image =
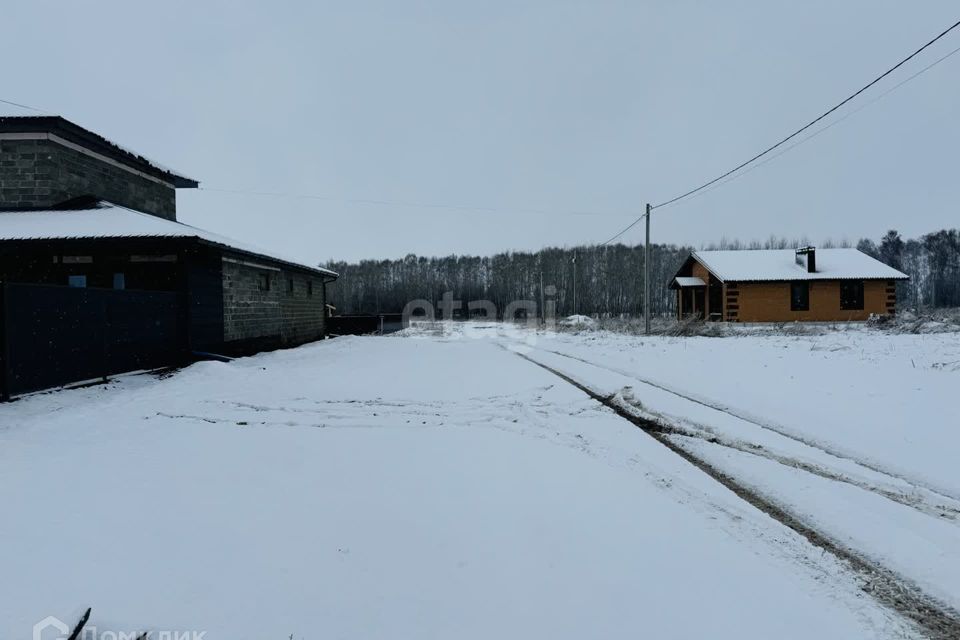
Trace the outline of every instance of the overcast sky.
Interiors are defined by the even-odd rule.
[[[5,61],[0,97],[57,113],[216,189],[318,194],[328,199],[287,198],[185,190],[178,192],[179,220],[312,261],[491,252],[604,241],[641,213],[645,201],[663,201],[744,160],[818,114],[955,22],[960,12],[955,1],[657,2],[279,2],[31,2],[5,3],[0,53]],[[726,238],[765,238],[771,234],[857,240],[895,227],[908,237],[960,223],[958,164],[960,144],[960,61],[959,54],[791,152],[702,197],[658,211],[653,216],[654,240],[697,245]],[[868,97],[875,95],[960,45],[959,29]],[[623,239],[642,242],[642,224]]]

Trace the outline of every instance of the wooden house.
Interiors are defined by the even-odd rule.
[[[670,288],[676,290],[678,318],[697,317],[714,321],[749,322],[835,321],[866,320],[871,314],[886,315],[896,312],[896,281],[909,279],[907,275],[855,249],[848,248],[816,250],[813,246],[793,250],[746,250],[696,251],[689,256],[670,283]]]

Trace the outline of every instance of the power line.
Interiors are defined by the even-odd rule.
[[[318,200],[333,202],[368,205],[380,205],[396,207],[450,210],[507,214],[569,215],[580,216],[627,216],[631,214],[605,211],[563,210],[552,210],[527,208],[511,209],[454,204],[427,203],[393,200],[349,198],[312,194],[216,188],[200,187],[199,190],[203,191],[241,195]]]
[[[604,246],[608,245],[631,229],[635,226],[642,220],[643,220],[646,215],[647,214],[643,214],[622,230],[616,234],[608,240],[600,244],[599,246]]]
[[[514,209],[452,204],[425,203],[391,200],[351,198],[344,198],[314,194],[304,194],[284,192],[277,192],[237,189],[228,189],[205,187],[199,187],[201,191],[257,196],[302,199],[310,199],[346,203],[369,205],[378,205],[426,209],[435,209],[508,214],[563,215],[578,216],[611,216],[625,217],[632,214],[624,212],[620,213],[607,211],[569,210],[553,210],[526,208]],[[24,104],[0,98],[0,103],[6,104],[48,115],[47,111]]]
[[[20,108],[44,114],[50,114],[47,111],[23,104],[7,100],[0,99],[0,103],[11,105]]]
[[[931,40],[836,105],[805,125],[748,160],[715,178],[697,187],[659,204],[650,206],[650,210],[669,205],[698,193],[714,185],[720,186],[729,182],[778,157],[818,135],[897,89],[958,52],[960,48],[954,50],[928,65],[870,101],[858,108],[764,161],[737,175],[733,174],[760,159],[818,123],[857,97],[912,59],[960,25],[960,19]],[[639,223],[649,213],[645,213],[599,246],[606,246],[620,237]],[[716,184],[723,181],[720,185]]]
[[[960,25],[960,19],[928,42],[846,98],[794,132],[747,160],[713,179],[668,200],[652,206],[653,209],[669,205],[692,195],[720,181],[771,152],[815,125],[872,87],[942,38]]]
[[[691,197],[694,198],[702,196],[763,166],[816,137],[875,103],[944,61],[960,52],[959,46],[890,88],[809,135],[797,141],[776,153],[717,184]]]

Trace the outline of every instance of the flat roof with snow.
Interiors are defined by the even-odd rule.
[[[907,275],[853,248],[816,249],[816,272],[811,273],[803,266],[796,263],[794,249],[773,250],[734,250],[696,251],[691,255],[717,278],[724,282],[750,281],[825,280],[848,279],[868,280],[872,279],[895,280],[909,279]]]
[[[107,202],[82,209],[14,211],[0,211],[0,241],[67,240],[121,238],[193,238],[203,242],[254,256],[265,258],[299,268],[321,273],[328,276],[337,277],[335,272],[250,245],[189,225],[164,219]]]

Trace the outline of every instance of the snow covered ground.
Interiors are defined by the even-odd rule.
[[[540,336],[538,347],[584,358],[629,375],[645,377],[695,398],[704,399],[747,418],[753,418],[808,441],[876,465],[960,499],[960,480],[955,452],[960,451],[960,417],[955,396],[960,387],[960,334],[894,335],[868,330],[847,330],[807,336],[748,336],[724,338],[647,338],[599,332]]]
[[[33,396],[0,408],[0,637],[23,637],[48,614],[73,622],[88,605],[97,630],[203,630],[206,638],[451,638],[529,637],[772,638],[907,638],[919,635],[904,619],[863,592],[861,576],[747,503],[622,418],[554,375],[510,352],[517,349],[613,395],[634,411],[668,414],[690,433],[675,437],[827,527],[885,560],[942,598],[956,597],[956,483],[943,452],[958,439],[945,393],[960,374],[936,363],[958,357],[957,339],[911,336],[916,342],[892,348],[870,344],[792,342],[781,338],[642,340],[595,333],[534,336],[476,327],[472,332],[414,337],[343,338],[227,363],[200,363],[159,381],[151,376],[128,377],[97,387]],[[699,403],[639,382],[637,375],[696,393]],[[924,405],[913,432],[895,418]],[[899,381],[870,386],[893,361]],[[877,444],[861,421],[881,418]],[[898,545],[926,547],[925,555],[897,554]],[[697,364],[730,368],[686,376]],[[770,456],[744,452],[756,438]],[[832,376],[833,386],[808,374],[811,368]],[[706,429],[730,447],[696,437]],[[834,510],[813,510],[808,493]],[[832,428],[805,420],[831,415]],[[860,513],[873,513],[871,522],[854,523]],[[790,381],[797,393],[774,390]]]
[[[722,338],[642,338],[598,332],[541,335],[530,357],[565,373],[601,394],[617,394],[617,401],[637,414],[677,427],[686,434],[672,436],[672,441],[786,508],[844,546],[891,569],[949,606],[960,608],[960,482],[955,455],[960,449],[960,420],[955,397],[960,385],[960,334],[891,335],[873,331],[844,331],[796,337],[754,335]]]

